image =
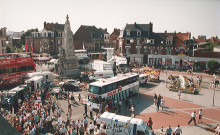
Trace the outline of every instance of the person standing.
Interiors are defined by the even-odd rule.
[[[93,117],[93,113],[92,115],[93,107],[90,105],[89,109],[90,113],[91,120]]]
[[[180,125],[178,125],[177,128],[176,128],[174,133],[176,134],[174,135],[178,135],[182,134],[182,128],[181,130]]]
[[[187,123],[190,124],[192,120],[194,121],[194,125],[198,125],[196,123],[196,118],[195,120],[196,114],[195,110],[194,112],[191,113],[191,118],[189,122]]]
[[[127,112],[129,107],[127,106],[129,106],[129,102],[127,98],[125,98],[125,107]]]
[[[71,94],[71,100],[72,104],[75,103],[75,100],[73,92]]]
[[[159,109],[161,102],[161,97],[159,93],[157,101],[157,111],[159,111]]]
[[[132,113],[131,112],[131,117],[134,118],[135,116],[134,112],[135,110],[134,105],[132,105],[130,110]]]
[[[202,123],[202,118],[203,112],[201,108],[199,111],[199,116],[198,123]]]
[[[85,113],[83,115],[87,117],[88,117],[87,112],[87,104],[84,104]]]
[[[179,100],[181,96],[181,89],[180,91],[179,89],[178,94]]]
[[[84,117],[83,124],[84,124],[84,128],[85,132],[87,132],[88,122],[86,118],[87,117]]]
[[[78,96],[79,102],[80,104],[81,97],[80,93]]]
[[[162,96],[161,99],[161,106],[162,110],[163,110],[165,102],[164,98]]]
[[[147,123],[148,126],[152,131],[152,127],[153,123],[151,117],[150,117]]]
[[[165,135],[171,135],[172,133],[172,129],[170,125],[169,125],[166,130]]]
[[[156,106],[157,102],[157,96],[155,92],[154,94],[154,103]]]

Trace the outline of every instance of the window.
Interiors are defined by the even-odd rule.
[[[172,43],[172,40],[166,40],[166,44],[169,45],[173,44]]]
[[[129,36],[130,36],[130,31],[127,31],[126,35]]]
[[[128,44],[130,44],[130,40],[128,38],[126,41],[126,44],[130,45]]]
[[[100,87],[90,85],[89,91],[95,94],[101,94],[101,90]]]
[[[137,36],[141,36],[141,31],[139,29],[137,32]]]
[[[160,55],[162,55],[162,50],[163,49],[159,48],[158,53]]]

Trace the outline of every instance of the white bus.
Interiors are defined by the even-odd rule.
[[[127,73],[125,74],[118,74],[117,76],[110,78],[105,79],[101,79],[95,82],[91,83],[90,82],[88,96],[89,103],[87,104],[92,105],[92,107],[95,109],[99,109],[99,104],[105,100],[113,99],[115,101],[119,101],[132,95],[139,92],[139,75],[135,73]]]

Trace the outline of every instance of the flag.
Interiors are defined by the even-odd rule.
[[[27,52],[27,39],[26,41],[26,54]]]
[[[33,53],[33,49],[32,42],[31,40],[31,53]]]

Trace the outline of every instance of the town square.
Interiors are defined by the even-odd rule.
[[[8,0],[2,0],[0,28],[0,135],[135,135],[220,135],[220,87],[219,83],[220,77],[220,19],[219,9],[220,1],[216,0],[211,1],[201,0],[188,1],[180,0],[154,0],[136,0],[103,1],[97,0],[91,1],[81,0],[83,1],[69,0],[65,1],[51,0],[45,1],[41,0],[32,2],[25,0],[18,1]]]

